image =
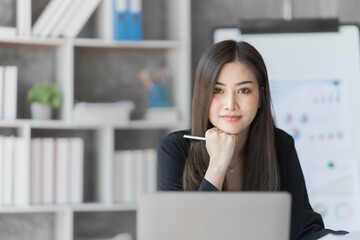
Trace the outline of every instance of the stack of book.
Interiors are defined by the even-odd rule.
[[[140,40],[143,38],[142,29],[142,0],[104,0],[99,10],[98,23],[98,31],[100,38],[106,39],[121,40]]]
[[[57,37],[61,36],[73,38],[77,36],[87,21],[98,6],[102,0],[51,0],[46,7],[34,24],[32,28],[32,35],[39,37]]]
[[[111,32],[112,39],[117,40],[138,40],[142,39],[142,11],[141,0],[51,0],[33,26],[32,31],[32,36],[43,37],[64,37],[75,38],[79,33],[88,20],[101,3],[100,14],[98,15],[99,31],[107,31],[103,29],[110,28],[108,31]]]
[[[83,172],[84,150],[84,144],[83,139],[79,138],[33,138],[31,142],[30,176],[30,200],[31,204],[62,204],[83,203]]]
[[[23,138],[19,138],[12,136],[8,137],[4,137],[0,136],[0,205],[8,206],[9,205],[26,205],[29,199],[28,192],[29,173],[28,172],[29,166],[29,162],[26,153],[26,143]]]
[[[74,121],[81,122],[85,122],[108,123],[114,123],[125,122],[129,121],[131,112],[135,109],[135,104],[131,101],[124,100],[122,101],[106,103],[90,103],[84,102],[76,103],[74,107],[74,113],[73,115]]]
[[[38,37],[60,37],[75,38],[80,32],[93,13],[98,9],[97,22],[97,30],[100,38],[115,40],[142,40],[142,0],[50,0],[41,14],[32,25],[31,8],[31,0],[16,0],[16,9],[13,15],[16,16],[16,26],[0,26],[0,37],[12,37],[16,36],[27,37],[33,36]]]
[[[179,113],[176,107],[159,107],[157,108],[148,108],[146,111],[145,115],[145,119],[151,121],[158,121],[171,122],[175,122],[179,120]]]
[[[144,193],[157,192],[157,155],[156,150],[152,149],[140,149],[138,150],[123,150],[115,152],[114,166],[114,202],[134,202],[138,200],[140,194]]]
[[[16,119],[17,113],[17,93],[18,71],[16,66],[0,66],[0,119],[12,120]]]

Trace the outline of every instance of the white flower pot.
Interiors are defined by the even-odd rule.
[[[31,111],[32,119],[39,120],[47,120],[51,119],[52,111],[52,109],[50,105],[48,104],[38,103],[34,102],[36,103],[31,103]]]

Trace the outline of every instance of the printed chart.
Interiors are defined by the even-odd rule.
[[[270,84],[276,125],[290,134],[294,139],[304,174],[310,201],[314,210],[322,215],[326,228],[353,231],[360,230],[359,187],[359,159],[355,157],[351,159],[347,157],[340,158],[331,157],[344,155],[353,150],[352,121],[350,99],[345,79],[335,77],[331,78],[285,79],[270,79]]]
[[[360,230],[358,211],[360,210],[358,204],[360,202],[359,183],[359,165],[357,159],[312,159],[305,159],[304,172],[306,172],[305,179],[311,204],[314,210],[322,215],[326,228],[335,229],[344,229],[350,231]]]
[[[351,125],[351,113],[349,107],[349,96],[345,82],[337,78],[331,79],[282,79],[270,80],[270,86],[274,110],[275,121],[278,126],[293,136],[296,142],[298,148],[303,148],[312,147],[324,149],[339,148],[343,149],[352,147]]]

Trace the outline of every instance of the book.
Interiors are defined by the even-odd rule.
[[[72,0],[71,5],[70,3],[66,10],[63,14],[61,18],[59,20],[55,25],[51,31],[49,35],[52,37],[59,37],[64,28],[71,23],[71,21],[76,15],[80,8],[83,1],[84,0]]]
[[[147,173],[147,160],[148,160],[144,150],[133,150],[133,161],[135,161],[136,171],[136,201],[138,201],[141,194],[145,192],[147,192],[147,182],[148,178]]]
[[[43,156],[42,161],[43,159],[42,166],[42,194],[41,203],[44,204],[53,204],[54,202],[54,189],[55,183],[54,185],[55,173],[54,169],[55,167],[55,157],[54,159],[55,151],[55,143],[53,138],[43,138],[42,141],[42,151],[43,149],[42,156]]]
[[[154,121],[164,121],[168,122],[170,121],[175,122],[179,120],[179,113],[176,107],[155,107],[153,108],[148,108],[146,111],[145,116],[145,120]]]
[[[51,0],[46,6],[45,8],[34,24],[32,28],[32,35],[35,36],[40,36],[45,28],[46,28],[47,23],[50,22],[53,15],[56,14],[57,9],[60,7],[63,1],[64,0]]]
[[[9,137],[4,137],[3,140],[3,160],[2,185],[2,195],[2,204],[5,205],[12,205],[13,203],[13,186],[14,164],[14,142],[15,140],[13,136]]]
[[[122,154],[123,168],[121,174],[123,174],[122,188],[123,190],[121,202],[132,202],[136,201],[136,197],[137,191],[136,189],[137,185],[137,179],[136,162],[134,159],[134,152],[131,150],[123,150]]]
[[[154,149],[146,149],[145,152],[145,159],[147,159],[147,183],[146,192],[152,193],[157,191],[157,151]]]
[[[115,0],[102,0],[99,7],[97,12],[96,21],[95,25],[98,38],[105,40],[114,40],[114,22],[113,11],[114,13],[113,6],[113,1]]]
[[[122,198],[123,189],[122,186],[122,182],[124,181],[122,171],[123,170],[122,151],[116,151],[114,155],[114,159],[113,178],[113,201],[116,202],[121,202]]]
[[[16,119],[17,111],[17,67],[15,66],[5,66],[4,69],[4,87],[3,92],[4,90],[3,109],[3,119],[8,119],[12,120]]]
[[[129,12],[129,30],[130,28],[129,35],[129,39],[134,40],[141,40],[142,38],[142,0],[128,0],[130,1]]]
[[[43,156],[42,139],[40,138],[34,138],[32,139],[31,140],[31,152],[30,167],[31,165],[30,182],[31,185],[30,190],[30,203],[34,205],[37,205],[41,203],[42,195],[42,161],[43,163],[42,154]]]
[[[57,138],[56,141],[56,175],[55,173],[56,179],[55,178],[56,184],[56,192],[55,197],[56,195],[55,202],[57,204],[64,204],[69,202],[69,189],[70,185],[67,183],[71,181],[70,177],[70,171],[69,146],[68,141],[70,141],[66,138]]]
[[[75,16],[62,32],[62,36],[71,38],[75,38],[79,33],[87,21],[93,13],[96,8],[99,4],[101,0],[85,0],[87,1],[82,1],[82,3]]]
[[[3,117],[3,105],[4,93],[3,88],[4,90],[4,67],[2,66],[0,66],[0,119],[4,118]]]
[[[21,138],[14,138],[14,167],[13,188],[14,186],[13,193],[14,198],[12,203],[15,205],[27,205],[29,196],[29,189],[28,185],[29,181],[29,164],[26,147],[26,143],[25,139]]]
[[[58,5],[57,10],[53,12],[52,16],[51,16],[43,27],[42,31],[38,34],[38,36],[43,37],[47,37],[51,32],[56,25],[63,16],[72,2],[72,0],[62,0],[60,5]]]
[[[5,138],[0,135],[0,206],[2,205],[3,193],[3,176],[4,176],[3,172],[4,156],[4,148],[3,144],[4,140],[3,139]]]
[[[114,155],[114,199],[115,202],[130,202],[137,201],[142,193],[151,192],[157,192],[157,157],[156,150],[152,149],[138,149],[136,150],[126,150],[116,151]]]
[[[70,165],[69,163],[70,171],[70,179],[68,189],[70,189],[70,202],[73,203],[82,203],[83,201],[83,189],[84,185],[83,181],[84,155],[84,140],[81,138],[71,138],[69,142],[70,155],[68,159],[70,159]]]
[[[113,35],[114,40],[123,40],[130,39],[130,11],[129,13],[130,5],[130,1],[128,0],[113,0],[113,15],[112,13],[113,19],[113,23],[114,31],[113,29],[114,37]]]

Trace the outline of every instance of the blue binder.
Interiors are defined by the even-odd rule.
[[[113,28],[114,37],[113,35],[114,40],[125,40],[130,39],[130,26],[129,22],[130,20],[129,5],[129,1],[131,0],[114,0],[112,1],[113,5],[113,24],[114,30]]]
[[[142,0],[129,0],[129,7],[130,21],[129,19],[130,25],[130,39],[133,40],[140,40],[143,38],[142,35]]]

